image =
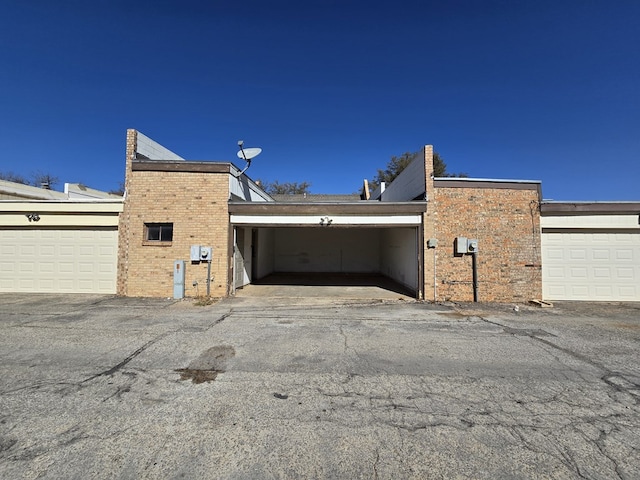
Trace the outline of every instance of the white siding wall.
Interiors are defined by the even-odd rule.
[[[229,186],[230,194],[236,197],[246,201],[256,202],[273,201],[266,193],[244,175],[237,177],[231,173],[229,176]]]
[[[146,157],[151,160],[184,160],[183,158],[141,133],[137,131],[137,143],[136,152]]]
[[[410,201],[420,195],[425,194],[426,182],[425,162],[424,157],[422,153],[408,165],[402,173],[391,182],[382,193],[382,201],[395,202]]]

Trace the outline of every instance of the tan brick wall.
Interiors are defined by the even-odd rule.
[[[478,301],[518,302],[541,298],[542,287],[541,282],[540,227],[539,198],[537,189],[469,188],[462,187],[448,188],[435,187],[430,198],[428,209],[436,212],[435,235],[439,242],[436,253],[436,278],[433,282],[433,270],[428,270],[425,264],[425,284],[435,284],[437,289],[437,300],[473,301],[472,270],[472,255],[454,256],[454,238],[461,236],[479,240],[479,252],[477,258],[478,284]],[[431,253],[425,249],[426,256]]]
[[[228,174],[175,172],[171,173],[139,171],[131,172],[129,167],[126,184],[127,192],[123,214],[120,223],[118,294],[129,296],[173,297],[173,266],[175,260],[186,260],[186,296],[206,295],[207,263],[192,264],[189,260],[191,245],[213,246],[213,258],[211,266],[212,282],[210,287],[212,296],[223,296],[227,294],[229,254]],[[144,223],[173,223],[173,240],[170,245],[149,245],[144,238]],[[195,280],[199,283],[197,290],[191,285]]]

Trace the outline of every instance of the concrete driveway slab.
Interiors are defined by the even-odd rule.
[[[637,305],[558,305],[552,309],[474,304],[436,305],[396,299],[240,297],[201,307],[190,301],[71,296],[0,297],[0,478],[336,478],[640,478],[640,349],[640,321]]]

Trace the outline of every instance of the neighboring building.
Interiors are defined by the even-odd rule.
[[[549,300],[617,301],[640,301],[640,202],[544,202],[542,208],[543,297]]]
[[[459,178],[433,178],[433,147],[425,146],[418,157],[394,181],[361,198],[356,195],[269,195],[231,162],[188,161],[133,129],[127,131],[125,199],[73,183],[60,192],[0,181],[0,292],[24,292],[115,293],[127,296],[174,297],[174,270],[184,268],[186,295],[230,296],[239,288],[280,274],[291,275],[290,280],[312,276],[334,279],[343,275],[384,276],[419,299],[431,301],[465,301],[526,302],[533,299],[570,300],[640,301],[640,202],[543,202],[539,181]],[[198,261],[200,250],[193,247],[211,248],[207,261]],[[476,253],[460,253],[470,246]]]
[[[89,293],[116,294],[117,254],[117,234],[118,216],[122,209],[122,197],[90,189],[78,184],[65,184],[65,192],[60,192],[0,180],[0,292],[49,293]]]

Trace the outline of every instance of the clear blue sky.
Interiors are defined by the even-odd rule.
[[[640,200],[640,1],[380,1],[248,1],[0,0],[0,20],[0,171],[29,175],[33,172],[48,172],[67,182],[79,182],[102,190],[116,189],[124,177],[125,130],[135,128],[187,159],[236,161],[237,141],[244,138],[246,146],[264,148],[247,174],[264,180],[311,181],[313,193],[353,193],[393,156],[432,143],[452,172],[467,172],[471,177],[542,180],[544,198],[559,200]]]

